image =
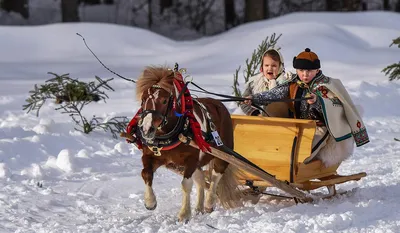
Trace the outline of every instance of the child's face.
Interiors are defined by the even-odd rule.
[[[316,75],[319,71],[319,69],[311,70],[296,69],[297,75],[299,76],[300,80],[306,83],[309,83]]]
[[[279,71],[280,62],[274,60],[269,56],[265,56],[263,59],[263,63],[262,70],[263,74],[266,78],[270,80],[272,79],[276,79]]]

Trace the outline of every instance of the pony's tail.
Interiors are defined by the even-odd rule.
[[[240,187],[239,176],[240,170],[232,165],[228,165],[218,185],[216,192],[221,205],[225,209],[241,207],[243,206],[243,200],[244,195],[243,191],[238,187]]]

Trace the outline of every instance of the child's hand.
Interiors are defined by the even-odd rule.
[[[252,104],[251,98],[253,97],[251,96],[248,96],[244,97],[251,100],[245,100],[244,103],[250,105]]]
[[[311,97],[311,99],[308,99],[307,101],[308,105],[309,103],[310,105],[315,103],[317,98],[317,97],[314,93],[310,93],[308,97]]]

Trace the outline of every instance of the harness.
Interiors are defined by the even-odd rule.
[[[170,95],[166,111],[162,113],[154,109],[144,110],[141,107],[131,120],[126,129],[128,135],[127,143],[135,143],[138,148],[141,149],[146,146],[153,151],[154,155],[160,156],[162,150],[170,150],[178,146],[182,143],[188,144],[190,140],[194,139],[202,151],[210,151],[211,149],[209,144],[210,140],[210,133],[209,129],[212,131],[216,130],[209,114],[205,106],[195,99],[195,101],[199,106],[204,116],[206,116],[207,126],[207,132],[202,132],[199,124],[195,118],[193,111],[193,100],[187,87],[189,82],[185,83],[180,70],[175,67],[174,72],[175,76],[174,81],[174,86],[179,94],[175,99],[173,93]],[[178,119],[173,129],[169,132],[162,135],[156,135],[152,140],[145,139],[143,136],[142,128],[136,126],[141,125],[142,120],[147,114],[151,113],[162,118],[162,122],[159,127],[160,128],[168,124],[168,114],[172,111]],[[181,133],[187,140],[183,142],[178,138]],[[163,88],[153,84],[152,88]],[[177,106],[180,106],[180,112],[177,111]]]

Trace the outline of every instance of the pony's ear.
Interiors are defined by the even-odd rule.
[[[151,74],[150,70],[146,68],[146,69],[143,70],[143,76],[149,76]]]

